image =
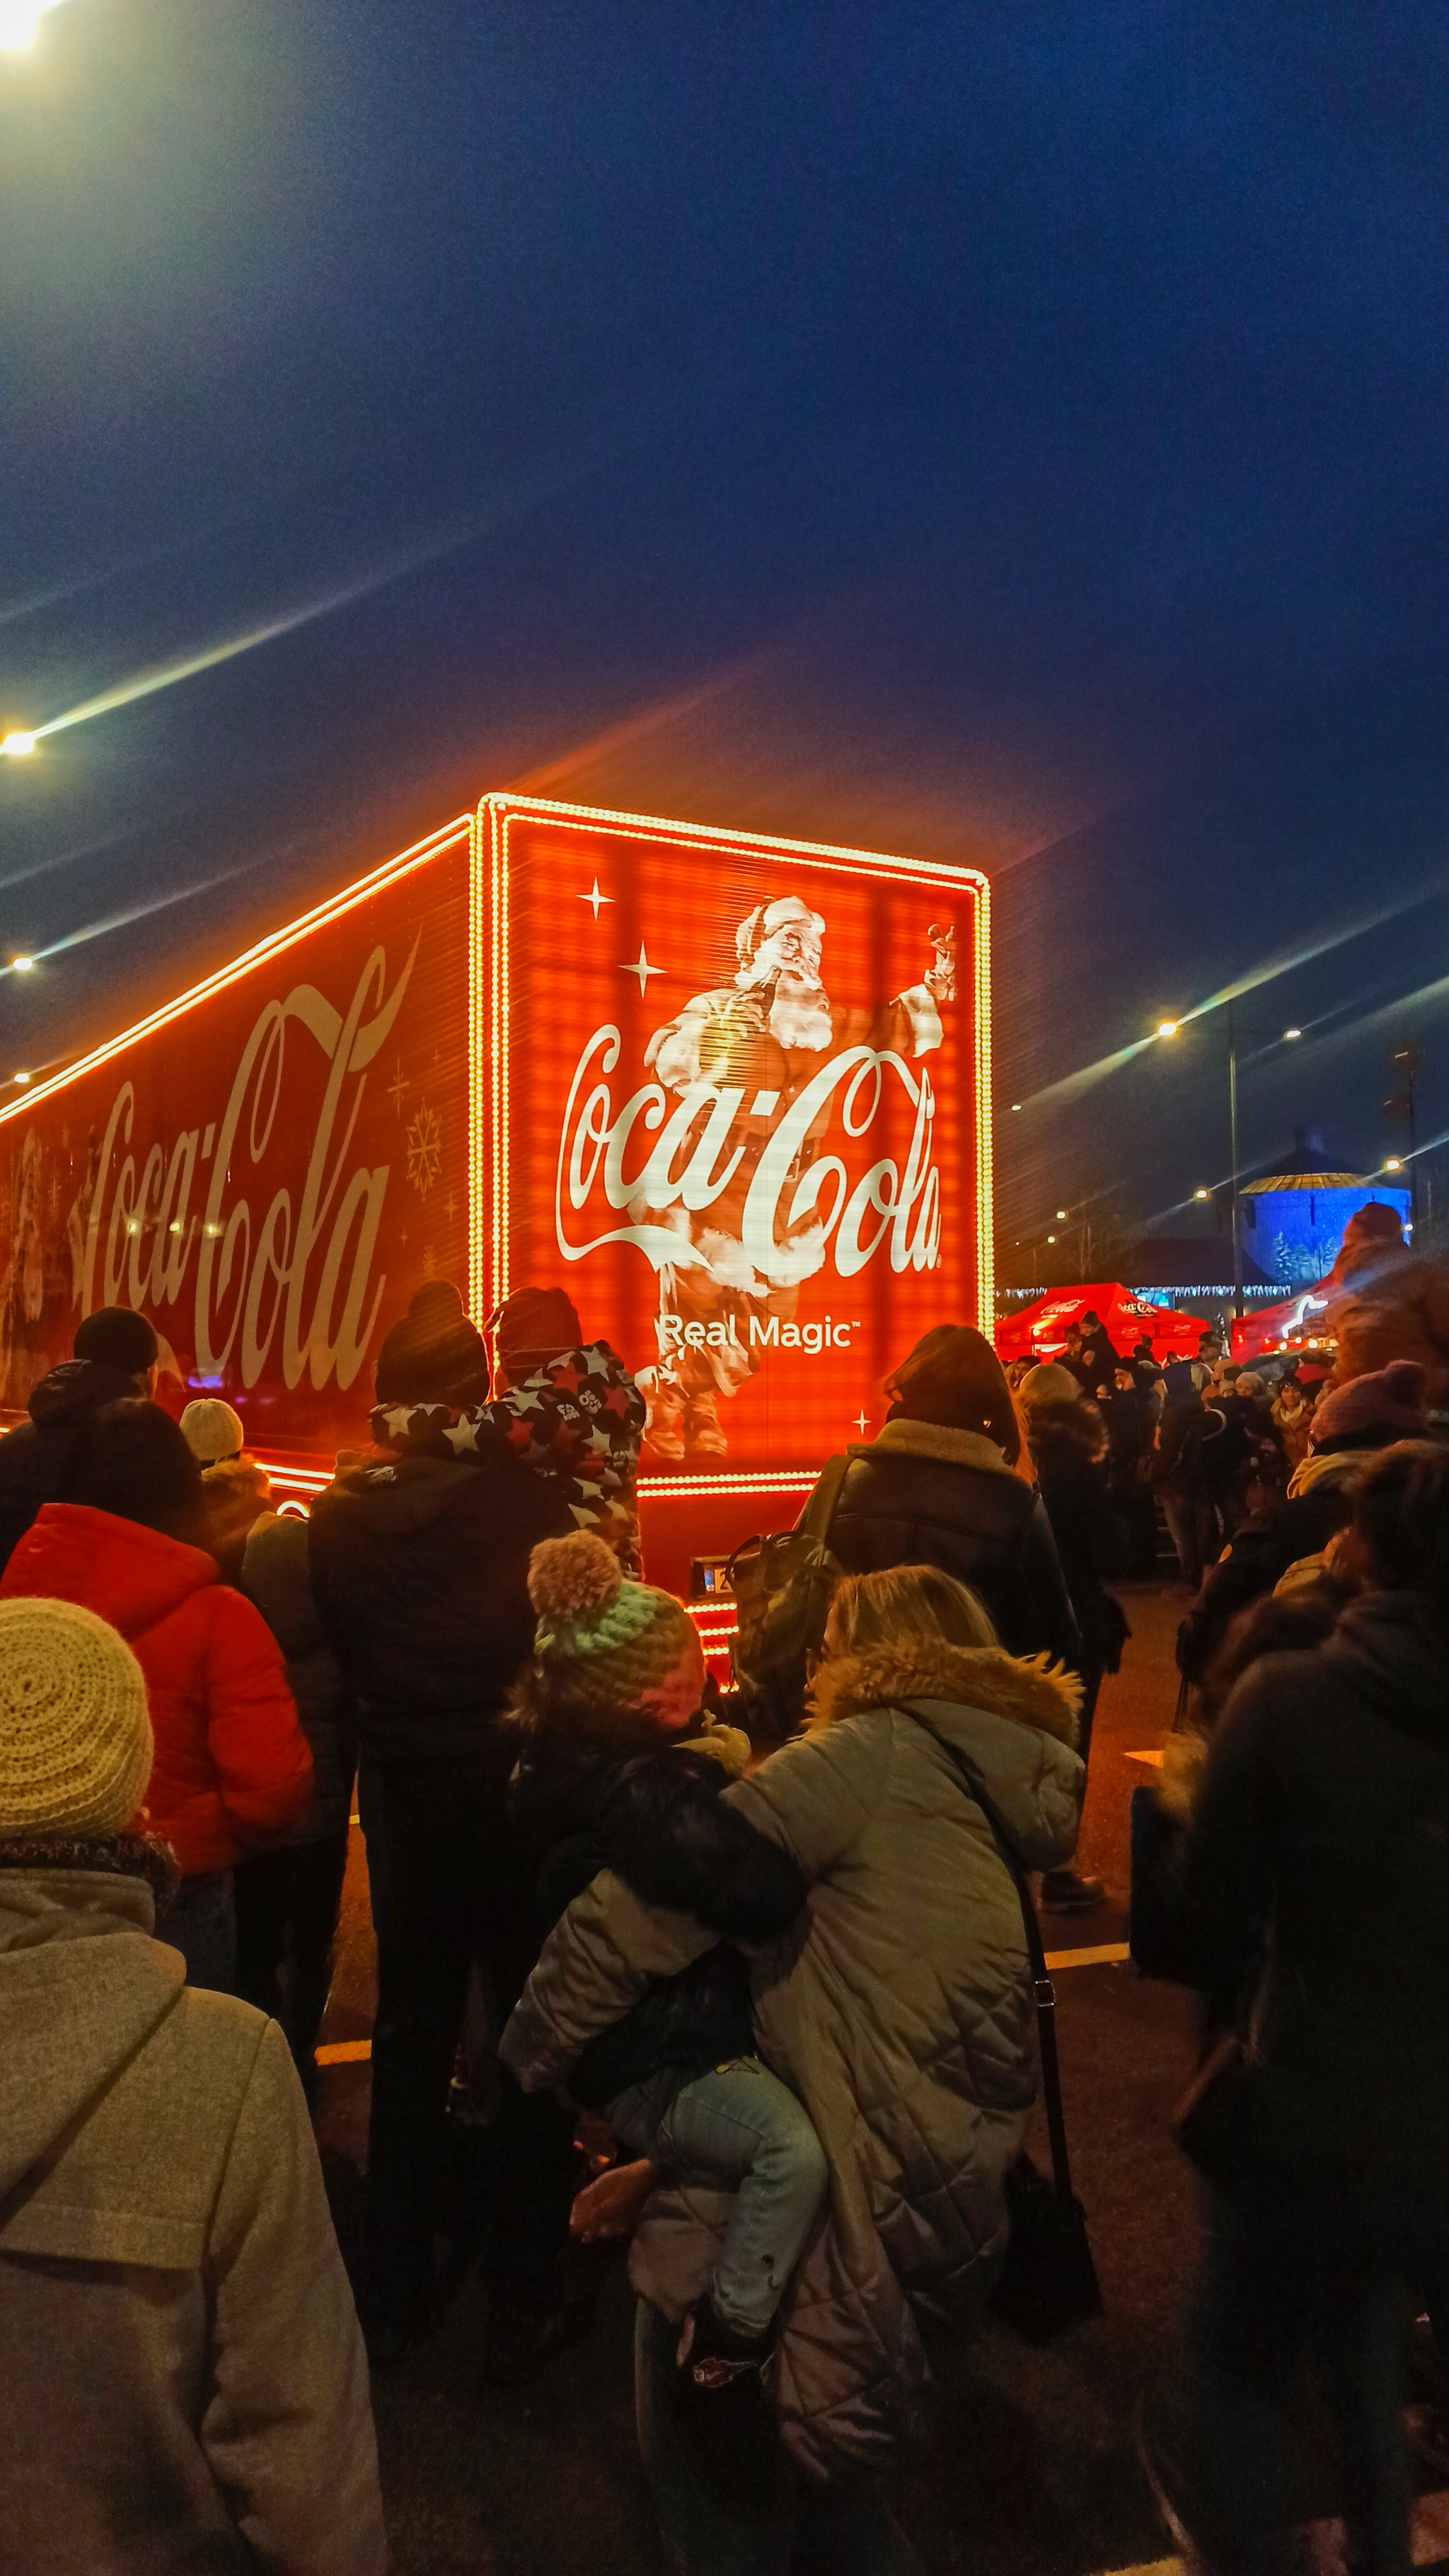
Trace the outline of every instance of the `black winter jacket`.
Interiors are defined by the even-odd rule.
[[[1082,1636],[1085,1662],[1095,1670],[1117,1671],[1123,1642],[1130,1632],[1124,1613],[1105,1585],[1125,1572],[1125,1533],[1108,1497],[1105,1468],[1092,1454],[1101,1429],[1096,1407],[1064,1403],[1030,1409],[1029,1449],[1073,1610]]]
[[[65,1499],[66,1476],[84,1424],[106,1405],[124,1398],[136,1398],[144,1382],[96,1361],[74,1359],[61,1363],[35,1386],[28,1401],[29,1419],[0,1440],[0,1572],[44,1503]]]
[[[422,1456],[368,1465],[340,1478],[315,1500],[309,1523],[309,1567],[319,1620],[355,1699],[362,1751],[380,1758],[463,1758],[488,1753],[496,1741],[496,1721],[533,1643],[535,1622],[526,1587],[530,1551],[543,1538],[569,1534],[576,1525],[566,1503],[526,1468],[483,1466]]]
[[[1202,1450],[1209,1430],[1216,1429],[1216,1416],[1211,1424],[1199,1394],[1168,1398],[1159,1424],[1149,1479],[1153,1491],[1188,1499],[1199,1499],[1207,1492]]]
[[[627,2015],[588,2043],[570,2078],[571,2093],[584,2107],[599,2107],[664,2067],[695,2072],[753,2052],[749,1964],[734,1942],[762,1945],[785,1933],[806,1898],[806,1881],[790,1857],[720,1800],[730,1774],[716,1758],[681,1745],[620,1759],[570,1737],[546,1733],[529,1744],[514,1773],[507,1810],[515,1842],[537,1873],[538,1944],[601,1868],[612,1868],[643,1901],[689,1913],[721,1937],[716,1945],[676,1977],[658,1981]]]
[[[1082,1645],[1045,1505],[984,1435],[893,1417],[869,1448],[852,1449],[826,1543],[846,1572],[863,1573],[925,1563],[939,1568],[975,1589],[993,1620],[1003,1647],[1016,1656],[1042,1651],[1076,1668]]]
[[[1320,1473],[1311,1484],[1270,1511],[1242,1522],[1220,1560],[1206,1572],[1197,1600],[1178,1628],[1177,1667],[1191,1684],[1201,1684],[1231,1622],[1238,1613],[1272,1590],[1292,1564],[1320,1553],[1352,1517],[1354,1489],[1371,1457],[1362,1452],[1345,1452],[1338,1467]]]
[[[1211,1975],[1257,1978],[1256,2077],[1251,2135],[1272,2168],[1354,2192],[1421,2191],[1449,2204],[1449,1643],[1410,1594],[1369,1593],[1352,1602],[1321,1649],[1264,1657],[1238,1682],[1220,1722],[1184,1845],[1179,1876],[1183,1903]]]

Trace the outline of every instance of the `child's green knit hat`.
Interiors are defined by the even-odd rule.
[[[535,1662],[546,1689],[556,1681],[573,1701],[584,1691],[598,1712],[633,1710],[643,1694],[666,1681],[698,1634],[683,1604],[672,1594],[625,1577],[613,1552],[597,1534],[582,1529],[570,1536],[542,1541],[531,1553],[528,1581],[529,1598],[539,1615],[534,1648]]]

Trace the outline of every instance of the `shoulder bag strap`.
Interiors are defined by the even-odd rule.
[[[796,1534],[818,1538],[822,1546],[827,1545],[842,1487],[852,1461],[847,1451],[828,1461],[814,1491],[796,1525]]]
[[[992,1804],[955,1749],[928,1721],[902,1703],[889,1704],[937,1741],[956,1769],[969,1796],[985,1817],[1000,1854],[1013,1879],[1020,1904],[1033,1985],[1042,2077],[1043,2099],[1049,2135],[1055,2192],[1064,2203],[1073,2197],[1060,2080],[1055,2021],[1056,1994],[1049,1975],[1037,1915],[1026,1876]]]

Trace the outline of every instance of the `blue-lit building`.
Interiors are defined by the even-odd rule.
[[[1243,1249],[1259,1272],[1286,1290],[1315,1283],[1334,1265],[1349,1218],[1361,1207],[1373,1201],[1392,1206],[1405,1227],[1411,1218],[1410,1189],[1335,1168],[1320,1136],[1298,1130],[1294,1151],[1271,1175],[1242,1183],[1240,1194]]]

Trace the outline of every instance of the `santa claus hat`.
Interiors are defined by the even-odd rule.
[[[761,905],[740,925],[736,935],[737,955],[742,966],[751,962],[763,941],[791,919],[809,921],[822,934],[825,927],[824,917],[818,913],[801,897],[792,893]]]

